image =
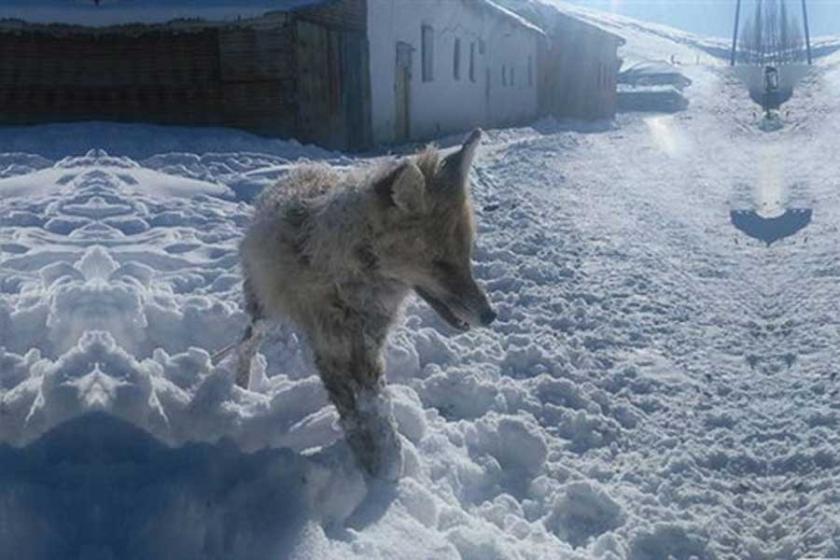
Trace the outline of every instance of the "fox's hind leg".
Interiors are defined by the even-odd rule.
[[[236,384],[243,388],[248,388],[250,377],[250,370],[253,359],[259,350],[265,337],[265,326],[264,321],[260,320],[250,324],[246,329],[242,339],[236,349],[237,355],[236,378]]]
[[[242,286],[245,300],[245,308],[250,317],[250,322],[240,342],[236,348],[237,357],[236,374],[236,384],[246,389],[249,383],[251,363],[259,350],[265,337],[266,324],[262,307],[259,303],[247,278]]]

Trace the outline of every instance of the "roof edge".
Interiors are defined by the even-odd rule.
[[[498,4],[492,0],[479,0],[481,4],[490,9],[491,13],[494,13],[498,16],[511,21],[529,30],[542,36],[548,36],[545,30],[516,13]]]

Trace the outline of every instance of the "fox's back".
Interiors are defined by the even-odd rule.
[[[294,309],[311,301],[323,301],[323,294],[330,284],[322,267],[313,264],[313,237],[320,238],[330,229],[329,219],[324,220],[324,210],[344,188],[347,175],[324,165],[305,165],[294,169],[276,184],[266,189],[256,200],[254,217],[242,243],[241,249],[243,269],[249,283],[270,314],[297,314]],[[335,255],[335,260],[339,260],[341,255]]]
[[[255,202],[255,220],[266,218],[276,218],[278,212],[282,213],[285,208],[302,205],[309,206],[313,200],[323,196],[336,189],[342,180],[342,175],[326,165],[313,164],[300,166],[292,169],[288,174],[273,185],[265,189],[257,198]]]

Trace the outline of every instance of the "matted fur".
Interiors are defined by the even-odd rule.
[[[258,198],[254,218],[241,246],[246,306],[254,321],[239,348],[240,362],[237,381],[244,385],[261,336],[260,321],[279,317],[290,319],[307,333],[321,378],[339,412],[348,440],[362,466],[370,473],[388,477],[394,476],[393,462],[399,455],[399,444],[387,406],[380,393],[383,372],[382,351],[388,333],[409,293],[415,289],[448,323],[460,329],[491,322],[495,316],[485,296],[472,277],[471,260],[475,229],[467,175],[481,135],[477,130],[460,150],[445,158],[432,147],[412,157],[379,166],[372,170],[338,170],[321,164],[298,167]]]

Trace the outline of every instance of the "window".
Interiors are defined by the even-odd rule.
[[[430,82],[434,80],[434,31],[432,27],[428,25],[423,25],[421,29],[422,69],[422,82]]]
[[[503,86],[507,86],[507,68],[504,64],[501,69],[502,73],[502,84]]]
[[[461,39],[456,38],[454,43],[453,62],[453,75],[455,80],[461,80]]]
[[[533,75],[533,56],[529,54],[528,61],[528,86],[532,88],[534,84],[533,81],[534,76]]]
[[[470,45],[469,73],[469,78],[471,82],[476,83],[475,66],[476,42],[471,42]]]

